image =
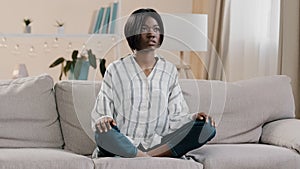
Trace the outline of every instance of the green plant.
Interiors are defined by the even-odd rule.
[[[64,26],[64,23],[59,21],[56,21],[56,27],[60,27]]]
[[[23,20],[26,26],[30,25],[31,22],[32,24],[32,20],[28,18],[26,18]]]
[[[73,71],[74,75],[74,78],[77,79],[79,77],[83,61],[84,61],[88,60],[91,67],[92,66],[95,70],[96,68],[96,58],[91,49],[87,50],[88,57],[81,55],[82,56],[78,57],[78,50],[74,50],[72,53],[71,60],[68,60],[63,57],[60,57],[53,62],[49,67],[50,68],[57,67],[55,66],[61,65],[61,71],[59,77],[59,79],[60,81],[64,73],[65,77],[69,71]]]
[[[99,62],[99,66],[100,72],[102,76],[103,77],[104,77],[106,70],[106,66],[105,65],[106,61],[103,57],[103,59],[100,59]]]

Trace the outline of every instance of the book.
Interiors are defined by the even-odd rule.
[[[105,34],[108,33],[108,25],[110,20],[111,6],[107,6],[109,7],[106,7],[104,20],[102,25],[103,25],[101,29],[101,33]]]
[[[94,29],[96,24],[97,18],[96,19],[98,11],[96,10],[94,10],[92,16],[91,23],[90,21],[90,26],[88,32],[89,33],[91,34],[94,33]]]
[[[109,32],[110,34],[114,34],[115,32],[116,18],[117,18],[118,10],[119,3],[118,2],[114,2],[112,5],[111,19],[110,23]]]
[[[104,9],[105,8],[101,7],[98,12],[98,14],[96,22],[93,33],[99,33],[100,26],[102,22],[103,19]]]

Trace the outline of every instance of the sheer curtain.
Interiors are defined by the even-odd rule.
[[[280,0],[231,0],[231,8],[229,44],[229,48],[228,55],[225,67],[226,71],[226,81],[232,81],[246,79],[258,76],[262,76],[278,74],[278,58],[279,36],[280,6]]]
[[[197,13],[208,14],[208,50],[205,52],[201,52],[197,54],[191,53],[191,65],[193,72],[197,78],[204,79],[222,80],[226,80],[226,76],[224,73],[224,63],[226,63],[228,51],[228,41],[230,33],[229,31],[230,29],[229,25],[230,21],[230,4],[231,0],[193,0],[193,13]],[[202,59],[199,62],[199,56]]]

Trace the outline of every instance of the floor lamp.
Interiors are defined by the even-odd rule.
[[[207,39],[208,26],[208,22],[207,24],[208,19],[206,14],[170,14],[164,13],[162,15],[161,14],[165,29],[165,35],[164,33],[165,38],[163,43],[160,49],[171,51],[179,51],[180,53],[179,58],[180,56],[180,64],[176,66],[179,72],[185,72],[187,78],[193,78],[188,75],[188,71],[192,71],[189,65],[184,64],[183,60],[184,58],[184,51],[192,51],[196,52],[203,51],[207,51],[208,37]]]

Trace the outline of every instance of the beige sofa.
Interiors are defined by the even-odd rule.
[[[84,81],[61,81],[55,84],[50,76],[44,74],[36,77],[31,77],[13,80],[0,80],[0,169],[113,169],[126,168],[135,169],[146,168],[165,169],[169,168],[178,169],[300,169],[300,135],[297,131],[300,127],[300,121],[294,118],[294,102],[289,78],[285,76],[274,76],[258,78],[231,83],[227,83],[219,81],[191,80],[180,80],[180,84],[191,111],[205,111],[215,118],[217,125],[217,135],[210,143],[187,154],[187,159],[157,158],[135,158],[131,159],[119,158],[91,158],[95,145],[90,124],[90,113],[102,82]]]

